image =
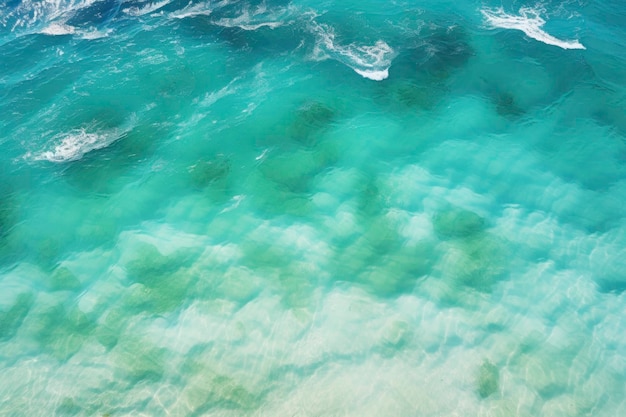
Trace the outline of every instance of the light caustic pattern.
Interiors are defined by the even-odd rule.
[[[0,370],[0,416],[70,416],[167,415],[178,416],[617,416],[626,414],[626,298],[626,126],[622,55],[613,48],[624,40],[622,25],[606,26],[606,38],[585,29],[597,24],[602,10],[570,4],[501,10],[486,4],[427,5],[401,1],[382,13],[375,2],[342,5],[287,2],[94,1],[22,3],[1,6],[0,97]],[[50,8],[46,19],[32,17],[44,6]]]

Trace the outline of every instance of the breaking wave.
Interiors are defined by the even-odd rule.
[[[66,24],[56,23],[52,23],[43,29],[42,29],[40,33],[48,35],[56,36],[72,34],[76,33],[76,29],[72,26]]]
[[[37,33],[51,36],[74,35],[84,39],[97,39],[108,35],[112,30],[107,27],[112,19],[117,15],[120,5],[120,0],[44,0],[42,1],[25,1],[12,8],[0,8],[0,28],[4,27],[9,30],[10,35],[4,39],[5,42],[13,38]]]
[[[161,1],[153,2],[149,2],[140,7],[139,6],[135,6],[123,9],[122,11],[127,14],[133,16],[141,16],[157,11],[165,6],[171,2],[171,0],[163,0]]]
[[[352,43],[347,45],[342,45],[336,41],[336,37],[333,28],[327,25],[311,22],[311,27],[317,38],[312,57],[315,60],[333,59],[342,63],[352,68],[355,72],[363,77],[376,81],[381,81],[389,77],[388,71],[396,52],[383,40],[376,41],[374,45],[360,45]]]
[[[539,11],[525,7],[520,9],[519,15],[506,14],[502,8],[494,9],[483,9],[481,12],[489,24],[494,28],[512,29],[521,31],[529,37],[546,44],[559,47],[565,49],[587,49],[577,40],[561,40],[549,34],[542,29],[546,22],[540,15]]]
[[[214,25],[226,27],[237,27],[244,30],[256,30],[262,27],[268,27],[272,29],[283,25],[289,22],[290,17],[287,9],[280,9],[270,14],[265,6],[262,6],[251,11],[248,9],[244,9],[238,17],[226,18],[226,17],[212,21]]]
[[[38,161],[47,161],[57,163],[62,163],[74,161],[82,159],[85,155],[93,151],[105,148],[125,137],[127,133],[131,130],[135,122],[134,115],[129,122],[122,126],[116,128],[104,129],[99,129],[95,126],[82,127],[58,134],[52,137],[48,149],[34,154],[30,151],[24,158]]]

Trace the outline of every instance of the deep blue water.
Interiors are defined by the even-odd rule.
[[[0,7],[0,416],[577,416],[610,417],[626,415],[626,7],[620,1],[390,1],[369,1],[9,0]]]

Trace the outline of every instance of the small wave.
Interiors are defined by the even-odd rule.
[[[151,2],[146,4],[142,7],[138,7],[136,6],[127,8],[122,10],[125,13],[132,16],[142,16],[153,12],[158,10],[162,8],[171,2],[171,0],[161,0],[163,1]]]
[[[217,26],[228,27],[237,27],[244,30],[252,31],[264,27],[275,28],[293,22],[293,16],[301,14],[292,7],[278,8],[268,11],[266,6],[263,4],[251,10],[249,6],[239,10],[239,15],[232,17],[223,17],[213,20],[211,23]],[[170,13],[170,17],[180,19],[202,15],[208,16],[232,4],[227,0],[217,3],[205,2],[194,4],[189,4],[185,7],[175,12]]]
[[[204,107],[209,107],[218,101],[225,97],[233,94],[238,91],[236,85],[241,79],[240,77],[236,77],[227,84],[227,85],[219,90],[214,92],[208,93],[202,101],[201,104]]]
[[[355,72],[363,77],[376,81],[381,81],[388,78],[388,71],[391,65],[395,52],[386,42],[379,40],[372,46],[351,44],[347,45],[341,45],[336,42],[334,31],[328,25],[313,23],[310,25],[317,36],[317,41],[313,53],[313,59],[317,60],[334,59],[352,68]]]
[[[81,39],[90,40],[100,39],[108,36],[114,31],[109,28],[102,30],[98,30],[94,28],[90,28],[86,30],[82,29],[78,29],[70,25],[58,23],[51,23],[39,32],[41,34],[52,36],[73,35]]]
[[[103,30],[99,30],[79,31],[77,32],[79,36],[83,39],[88,40],[92,40],[104,38],[109,36],[113,31],[113,29],[108,28]]]
[[[19,29],[36,30],[42,25],[51,26],[56,24],[62,26],[79,11],[88,8],[100,0],[68,0],[64,1],[58,0],[52,0],[40,1],[28,0],[22,2],[13,10],[3,18],[3,25],[11,27],[11,31],[14,32]]]
[[[279,21],[275,21],[255,22],[251,19],[249,13],[245,12],[242,15],[235,18],[224,18],[211,22],[217,26],[228,27],[237,27],[241,29],[249,31],[253,31],[258,29],[262,27],[268,27],[272,29],[283,25],[283,22]]]
[[[211,14],[213,9],[212,8],[210,2],[201,2],[203,3],[192,4],[190,3],[185,7],[175,12],[170,13],[170,17],[177,19],[182,19],[195,16],[202,15],[207,16]]]
[[[556,46],[565,49],[587,49],[577,40],[567,41],[559,39],[549,34],[540,28],[547,22],[541,18],[538,11],[531,8],[521,8],[518,16],[506,14],[502,8],[497,9],[483,9],[481,12],[491,26],[495,28],[499,28],[519,30],[526,34],[529,37],[549,45]]]
[[[43,34],[55,36],[66,35],[72,34],[76,33],[76,29],[70,25],[58,23],[52,23],[43,29],[42,29],[40,33]]]
[[[0,21],[0,26],[10,27],[12,34],[8,39],[35,34],[54,36],[70,35],[88,40],[97,39],[107,36],[113,31],[101,23],[106,22],[107,16],[115,14],[115,10],[109,11],[109,15],[103,16],[103,10],[112,2],[116,4],[118,0],[50,0],[38,2],[30,0],[21,3]]]
[[[51,36],[73,35],[79,38],[87,40],[93,40],[107,37],[114,31],[110,28],[102,30],[91,28],[87,30],[78,29],[65,24],[56,23],[52,23],[38,33]]]
[[[127,131],[125,130],[114,129],[102,132],[89,132],[84,128],[80,128],[55,136],[52,140],[54,148],[36,155],[26,155],[35,160],[46,160],[51,162],[60,163],[73,161],[81,159],[84,155],[92,151],[105,148],[123,137]]]
[[[306,16],[306,13],[303,13],[293,6],[273,8],[268,10],[266,5],[264,4],[250,11],[250,8],[244,8],[239,16],[227,18],[222,18],[211,22],[217,26],[230,27],[237,27],[244,30],[253,31],[263,27],[267,27],[273,29],[284,25],[293,23],[296,16]]]

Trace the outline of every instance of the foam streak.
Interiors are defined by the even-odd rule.
[[[521,8],[519,16],[506,14],[503,9],[499,8],[494,10],[485,9],[480,11],[493,28],[499,28],[519,30],[523,32],[529,37],[549,45],[556,46],[565,49],[587,49],[577,40],[568,41],[558,39],[541,29],[546,22],[539,14],[536,10],[529,8]]]
[[[318,38],[313,54],[314,60],[334,59],[350,67],[357,73],[365,78],[377,81],[381,81],[387,78],[389,74],[388,72],[394,55],[394,50],[385,42],[379,39],[373,46],[352,44],[346,45],[342,45],[336,42],[334,31],[329,26],[312,23],[312,30],[317,34]]]

